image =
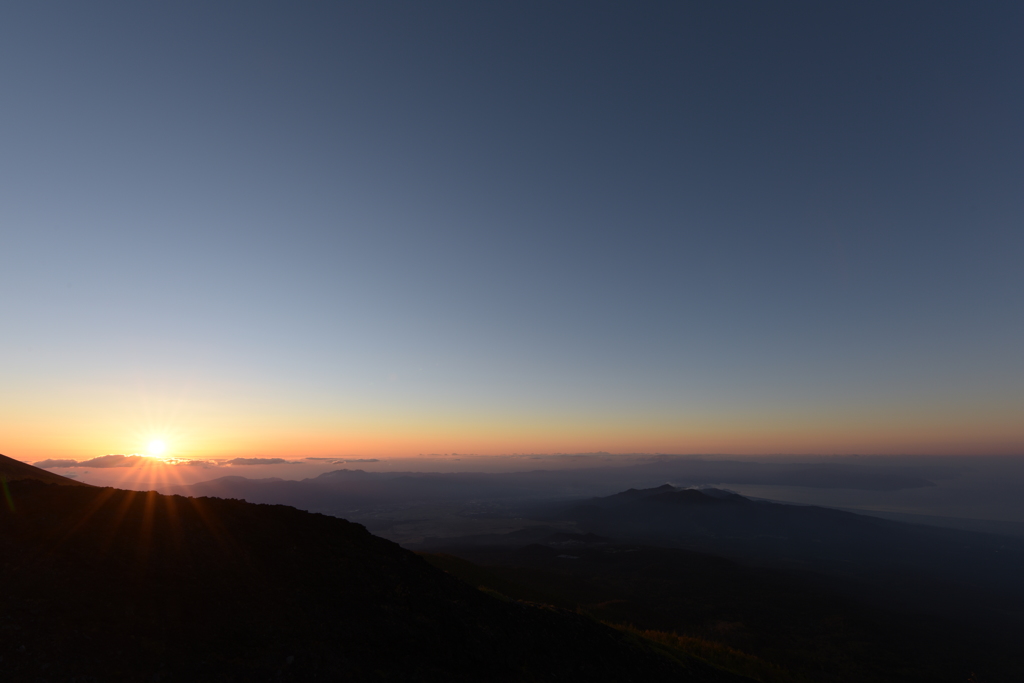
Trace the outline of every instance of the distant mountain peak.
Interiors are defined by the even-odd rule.
[[[644,498],[650,496],[673,492],[679,489],[667,483],[655,488],[645,489],[639,489],[631,488],[608,497],[610,499],[618,499],[616,498],[631,499]]]
[[[600,506],[630,504],[641,501],[645,504],[708,504],[735,503],[748,503],[752,501],[732,491],[708,487],[694,488],[682,488],[667,484],[647,489],[631,489],[605,497],[593,499],[592,503]]]

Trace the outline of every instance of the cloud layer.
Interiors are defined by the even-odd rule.
[[[103,468],[133,467],[148,462],[177,466],[215,467],[222,466],[244,466],[267,465],[302,464],[300,461],[292,461],[281,458],[236,458],[224,461],[196,459],[160,459],[137,455],[110,454],[82,461],[71,459],[48,459],[32,463],[37,467],[46,469],[80,467]],[[379,459],[352,459],[312,458],[305,459],[333,464],[379,462]]]
[[[324,462],[328,464],[364,463],[378,462],[381,460],[374,458],[350,459],[323,457],[307,457],[306,460]]]
[[[77,467],[106,468],[133,467],[151,459],[144,456],[134,455],[110,454],[82,461],[78,461],[71,459],[48,459],[34,463],[35,467],[46,468]]]
[[[296,464],[302,464],[300,463],[286,460],[282,458],[235,458],[230,460],[224,461],[221,464],[232,466],[269,465]]]
[[[78,466],[78,462],[76,460],[66,459],[49,459],[38,462],[34,462],[34,466],[41,468],[51,468],[74,467]]]

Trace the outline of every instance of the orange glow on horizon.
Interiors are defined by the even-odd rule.
[[[1012,404],[976,406],[969,413],[950,407],[853,406],[807,411],[778,409],[714,410],[621,414],[589,414],[578,412],[449,410],[376,412],[371,410],[330,413],[293,409],[274,416],[240,406],[199,406],[171,411],[173,417],[159,419],[127,410],[102,410],[90,404],[69,405],[44,416],[42,411],[20,412],[16,405],[0,419],[0,452],[28,462],[55,459],[87,460],[106,453],[144,453],[169,460],[213,460],[240,457],[288,458],[335,457],[406,458],[428,453],[458,453],[488,455],[598,452],[755,455],[874,454],[1024,454],[1024,432]]]

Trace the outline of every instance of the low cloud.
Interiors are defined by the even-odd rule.
[[[78,463],[79,467],[105,468],[134,467],[152,459],[144,456],[136,455],[131,455],[111,454],[90,459]]]
[[[164,464],[175,466],[183,466],[202,467],[206,468],[215,467],[219,465],[217,461],[185,458],[168,458],[163,460]]]
[[[78,461],[71,459],[49,459],[34,463],[35,467],[46,468],[84,467],[101,468],[133,467],[151,459],[144,456],[134,455],[110,454],[82,461]]]
[[[225,461],[221,464],[232,466],[269,465],[296,464],[301,464],[301,463],[290,461],[280,458],[236,458],[234,459]]]
[[[362,463],[380,462],[380,459],[345,459],[339,458],[317,457],[307,457],[306,460],[321,461],[330,464]]]
[[[74,467],[78,466],[78,461],[71,459],[48,459],[34,463],[35,466],[41,468],[59,468]]]

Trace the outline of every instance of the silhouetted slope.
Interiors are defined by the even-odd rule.
[[[1000,599],[1012,598],[1017,606],[1024,604],[1024,540],[959,530],[909,524],[826,508],[755,501],[724,490],[681,490],[667,485],[653,489],[631,490],[567,507],[559,517],[575,521],[580,529],[609,537],[667,544],[782,567],[818,571],[893,584],[921,580],[956,583],[962,587],[1000,593]]]
[[[728,681],[737,679],[694,660],[685,666],[664,656],[650,646],[576,614],[497,600],[431,567],[419,557],[344,520],[283,507],[96,488],[53,486],[29,480],[10,483],[13,507],[0,510],[0,585],[3,591],[0,649],[5,680],[252,680],[505,680]]]
[[[570,609],[579,609],[608,622],[681,635],[688,652],[704,652],[703,656],[766,681],[813,681],[817,683],[911,682],[918,683],[964,683],[970,680],[1017,683],[1022,666],[1018,652],[1021,630],[986,633],[956,620],[909,614],[843,596],[835,581],[751,566],[719,557],[672,548],[619,543],[591,535],[557,533],[527,545],[484,545],[450,546],[425,558],[475,586],[484,586],[516,598],[541,601]],[[734,649],[749,656],[736,658]]]
[[[75,486],[90,486],[71,479],[5,456],[0,455],[0,478],[4,479],[9,482],[30,479],[50,483]]]

